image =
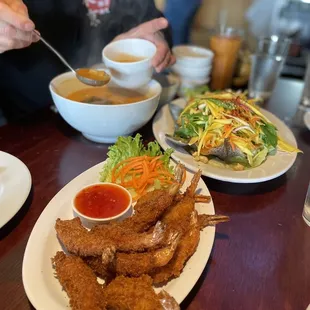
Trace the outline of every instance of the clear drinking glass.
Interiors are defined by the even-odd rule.
[[[281,38],[277,36],[270,36],[272,37],[265,38],[265,37],[258,39],[256,51],[252,58],[251,73],[249,83],[249,96],[253,98],[260,98],[264,100],[268,99],[271,95],[278,77],[279,77],[281,71],[285,61],[291,41],[290,39],[285,38]]]
[[[310,110],[310,52],[308,52],[307,59],[307,66],[304,78],[304,87],[301,100],[300,108],[306,110]]]
[[[310,51],[308,51],[307,60],[307,66],[304,78],[304,86],[300,101],[296,111],[293,117],[289,118],[289,117],[285,118],[285,120],[286,124],[292,127],[300,127],[304,128],[305,124],[304,123],[304,117],[306,112],[310,110]]]

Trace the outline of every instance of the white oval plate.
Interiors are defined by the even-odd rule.
[[[36,223],[29,238],[25,252],[23,262],[22,274],[24,287],[27,295],[33,306],[38,310],[50,310],[61,309],[68,310],[69,305],[69,301],[66,294],[62,289],[60,284],[54,276],[51,261],[57,251],[63,250],[57,238],[54,226],[57,218],[65,219],[69,219],[73,218],[72,208],[71,204],[72,198],[81,188],[91,183],[98,182],[99,173],[104,163],[100,163],[84,172],[74,179],[56,194],[43,211]],[[180,303],[184,299],[194,286],[201,274],[209,258],[214,241],[215,231],[215,227],[207,227],[201,233],[201,238],[197,250],[187,263],[180,277],[169,282],[164,288]],[[196,210],[200,213],[214,214],[214,206],[212,201],[208,204],[196,204]],[[210,195],[209,191],[202,179],[199,180],[198,190],[205,195]],[[190,183],[192,174],[187,171],[187,177],[184,186],[185,189]]]
[[[28,169],[22,161],[15,157],[7,153],[0,151],[0,228],[4,226],[20,209],[23,205],[27,198],[31,189],[32,182],[30,173]]]
[[[172,143],[167,141],[165,137],[165,133],[173,134],[175,124],[170,112],[169,105],[165,104],[157,113],[153,121],[153,132],[156,139],[164,150],[170,147],[175,149],[172,155],[173,159],[182,163],[189,169],[196,171],[201,168],[204,176],[219,180],[237,183],[252,183],[261,182],[273,179],[283,174],[294,164],[297,154],[280,152],[273,156],[269,156],[265,162],[258,167],[242,171],[236,171],[226,168],[215,167],[209,164],[205,164],[201,162],[196,162],[192,156],[181,147],[179,147]],[[294,135],[288,127],[284,123],[271,113],[261,108],[262,113],[278,128],[279,135],[287,142],[296,147],[297,145]],[[173,101],[172,103],[184,108],[187,102],[184,99],[180,98]]]

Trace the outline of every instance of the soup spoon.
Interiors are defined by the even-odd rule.
[[[105,72],[101,70],[100,71],[98,70],[86,68],[82,68],[75,70],[69,64],[58,51],[51,46],[39,33],[34,30],[33,31],[33,32],[51,51],[55,53],[62,62],[76,75],[77,79],[81,81],[83,83],[90,86],[102,86],[106,84],[110,81],[110,76]]]
[[[176,145],[183,147],[188,146],[188,143],[184,142],[184,140],[180,139],[179,139],[176,137],[170,134],[165,133],[167,134],[165,134],[166,139]]]
[[[171,102],[168,106],[172,117],[175,124],[175,130],[178,128],[177,123],[177,121],[180,115],[183,110],[180,106]],[[166,133],[165,135],[166,139],[176,145],[183,147],[188,146],[188,143],[186,142],[181,138],[176,137],[173,135]]]

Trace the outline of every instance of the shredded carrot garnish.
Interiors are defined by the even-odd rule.
[[[137,200],[148,191],[148,189],[154,186],[156,180],[160,182],[161,186],[165,187],[176,182],[174,176],[164,164],[161,156],[154,157],[146,156],[140,156],[138,157],[133,157],[122,161],[116,165],[112,171],[112,182],[117,183],[129,189],[134,190],[136,194],[133,198],[134,202]],[[182,185],[185,181],[186,176],[183,172]]]

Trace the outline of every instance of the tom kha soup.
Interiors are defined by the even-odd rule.
[[[128,63],[132,62],[136,62],[141,61],[145,59],[144,57],[132,55],[124,53],[120,53],[120,54],[114,56],[112,60],[118,62]]]
[[[74,101],[85,103],[100,104],[105,105],[109,105],[128,104],[146,100],[148,97],[135,90],[131,90],[122,88],[114,87],[102,86],[104,87],[91,87],[79,90],[72,93],[67,96],[68,99]]]
[[[106,82],[107,82],[110,80],[110,76],[106,73],[103,71],[95,70],[93,69],[81,68],[76,70],[77,74],[85,78]]]

